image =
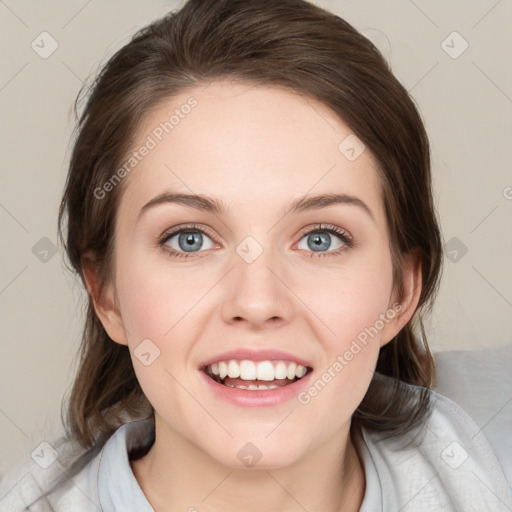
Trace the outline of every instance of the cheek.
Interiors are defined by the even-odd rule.
[[[388,307],[392,281],[379,272],[366,274],[364,280],[360,274],[356,277],[331,281],[328,291],[317,298],[318,309],[322,312],[324,321],[334,333],[324,330],[321,338],[323,345],[324,357],[308,387],[297,398],[312,424],[312,429],[334,434],[340,426],[348,422],[366,394],[374,373],[380,349],[380,334],[384,325],[383,317],[388,321],[393,318]],[[324,422],[325,417],[329,417],[331,422],[327,431]]]
[[[330,350],[341,350],[361,333],[365,332],[375,326],[379,332],[383,328],[381,316],[388,311],[393,287],[392,269],[391,258],[382,250],[383,257],[379,258],[358,259],[345,266],[331,269],[327,272],[323,269],[315,273],[310,272],[304,280],[301,293],[311,310],[320,317],[331,335],[324,338]],[[378,339],[377,334],[372,338]]]
[[[117,267],[118,290],[122,318],[127,332],[128,344],[132,357],[135,374],[144,392],[156,411],[166,411],[170,406],[177,417],[187,417],[186,405],[189,398],[178,383],[185,382],[191,369],[187,365],[193,342],[200,336],[201,328],[198,316],[204,304],[202,297],[209,277],[199,273],[195,274],[188,272],[170,272],[168,263],[165,259],[150,265],[146,264],[148,257],[138,259],[135,253],[129,258],[120,258]]]
[[[128,332],[128,338],[131,345],[138,343],[141,339],[149,338],[158,346],[162,348],[166,341],[177,331],[190,324],[190,320],[194,315],[195,305],[201,302],[202,297],[208,288],[209,277],[199,270],[189,271],[170,271],[168,262],[162,257],[162,261],[147,263],[150,259],[146,256],[146,262],[139,261],[134,257],[118,261],[118,293],[120,298],[123,321]],[[212,284],[216,281],[211,278]]]
[[[317,336],[322,342],[325,356],[314,380],[303,396],[302,403],[307,404],[312,399],[318,408],[322,402],[341,423],[355,410],[363,398],[373,375],[380,348],[380,334],[385,325],[395,317],[395,311],[390,305],[393,286],[391,257],[382,257],[365,260],[360,258],[357,263],[324,275],[320,272],[306,280],[300,296],[307,297],[308,306],[323,322],[316,322],[318,327]]]

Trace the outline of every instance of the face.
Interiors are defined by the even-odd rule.
[[[347,441],[351,416],[365,394],[373,374],[380,346],[391,339],[403,324],[393,291],[392,266],[385,214],[374,156],[357,145],[351,130],[324,105],[281,89],[218,82],[183,93],[155,109],[140,128],[134,148],[149,147],[126,177],[117,217],[113,280],[105,295],[115,297],[115,310],[99,312],[112,339],[129,347],[137,377],[156,414],[157,427],[223,464],[243,468],[250,456],[258,456],[258,467],[282,467],[295,462],[318,449]]]

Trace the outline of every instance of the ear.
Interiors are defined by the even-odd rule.
[[[413,316],[417,308],[422,288],[422,280],[421,257],[419,251],[413,249],[404,259],[402,270],[403,274],[403,293],[400,298],[395,291],[388,306],[388,311],[395,311],[396,314],[386,323],[381,333],[381,346],[383,346],[393,339],[410,320]]]
[[[94,306],[95,311],[103,326],[110,338],[114,341],[122,345],[128,345],[126,333],[121,315],[116,304],[114,284],[110,281],[102,287],[100,283],[98,268],[92,257],[88,256],[83,258],[82,269],[88,292]]]

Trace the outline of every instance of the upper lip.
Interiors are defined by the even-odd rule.
[[[238,360],[249,360],[257,362],[269,360],[278,360],[294,362],[303,366],[311,368],[312,366],[310,362],[302,358],[287,352],[275,350],[258,350],[246,348],[242,348],[234,350],[228,351],[210,358],[202,363],[200,367],[201,369],[221,361]]]

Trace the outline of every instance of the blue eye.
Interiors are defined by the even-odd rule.
[[[215,243],[202,231],[198,229],[181,229],[165,236],[160,245],[166,245],[175,251],[178,252],[192,253],[213,248]]]
[[[159,245],[167,250],[168,255],[174,258],[187,258],[195,253],[200,253],[213,248],[219,248],[220,246],[212,240],[213,236],[207,234],[206,228],[193,225],[185,225],[187,226],[177,227],[163,234],[159,241]],[[315,252],[321,256],[325,252],[329,255],[335,255],[353,247],[354,244],[351,235],[342,229],[332,225],[319,224],[302,231],[302,237],[297,245],[298,249],[305,250],[311,253],[311,257]]]
[[[317,228],[304,234],[297,247],[303,250],[310,250],[314,252],[330,252],[344,247],[349,249],[352,245],[352,241],[346,232],[333,226],[331,227],[321,228]]]

